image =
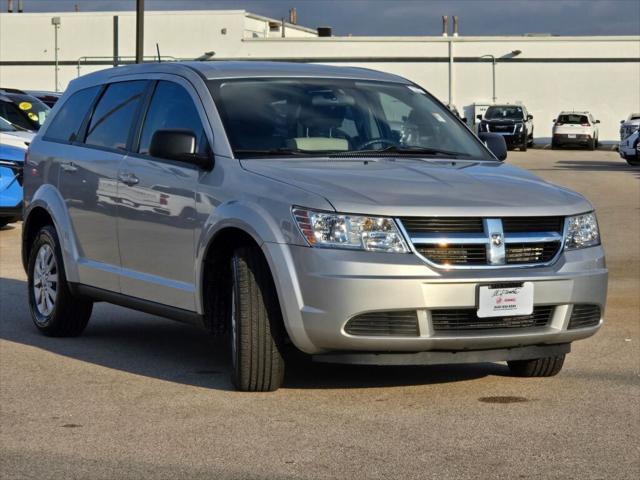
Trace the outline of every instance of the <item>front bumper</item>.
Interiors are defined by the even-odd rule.
[[[509,148],[517,147],[523,145],[527,140],[523,132],[509,133],[505,133],[492,131],[491,133],[495,133],[500,135],[504,138],[505,142]]]
[[[593,327],[567,330],[573,304],[596,304],[604,313],[607,285],[607,273],[603,249],[599,246],[582,250],[565,252],[554,265],[546,267],[445,271],[429,267],[413,254],[391,254],[323,249],[267,243],[263,245],[274,275],[285,322],[290,337],[295,345],[304,352],[314,354],[333,352],[408,352],[490,350],[536,345],[564,344],[593,335],[603,322]],[[551,305],[555,307],[550,322],[544,327],[451,332],[434,331],[430,319],[430,310],[445,308],[476,308],[478,286],[484,283],[526,281],[534,283],[534,305]],[[350,318],[367,311],[416,310],[418,317],[419,335],[411,337],[375,336],[354,336],[345,332],[345,325]]]

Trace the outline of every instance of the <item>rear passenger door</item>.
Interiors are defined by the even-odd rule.
[[[118,176],[119,216],[118,223],[118,233],[122,271],[120,282],[123,294],[195,312],[195,287],[194,283],[196,208],[195,194],[201,170],[192,164],[152,157],[149,152],[152,136],[158,129],[183,129],[192,131],[196,135],[199,154],[209,149],[204,127],[204,111],[194,90],[187,82],[177,77],[174,81],[162,80],[155,82],[146,113],[142,115],[139,136],[132,146],[132,151],[122,164]]]
[[[117,240],[117,225],[114,204],[115,194],[109,199],[105,192],[115,191],[115,181],[118,169],[124,157],[131,129],[139,109],[147,81],[109,83],[106,87],[95,87],[75,93],[62,107],[45,133],[45,139],[54,138],[67,142],[67,146],[61,146],[56,156],[59,164],[59,189],[65,201],[74,231],[63,233],[74,236],[78,251],[78,267],[79,281],[84,284],[112,291],[119,291],[119,277],[117,273],[120,264]],[[78,129],[71,128],[65,129],[65,123],[75,124],[80,113],[93,105],[93,112],[90,117],[84,118],[80,115],[82,126]]]

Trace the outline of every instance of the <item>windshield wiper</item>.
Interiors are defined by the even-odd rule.
[[[356,150],[331,154],[328,157],[340,157],[365,155],[388,154],[403,154],[418,155],[439,156],[462,157],[469,157],[473,156],[467,153],[424,147],[414,146],[400,147],[392,145],[382,149],[364,150]]]
[[[258,156],[285,155],[283,156],[292,155],[305,155],[308,153],[299,149],[281,148],[275,148],[271,149],[238,149],[234,150],[235,154],[244,156],[247,155],[251,156],[253,155]]]

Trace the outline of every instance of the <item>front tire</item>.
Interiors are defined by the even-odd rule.
[[[275,287],[270,270],[260,250],[256,247],[242,247],[235,250],[231,260],[232,293],[231,306],[231,321],[230,335],[232,359],[232,380],[236,388],[241,391],[275,391],[282,385],[285,365],[281,351],[283,334],[282,327],[282,316]]]
[[[44,335],[60,337],[71,337],[80,335],[85,328],[90,318],[93,304],[90,300],[72,294],[66,279],[60,245],[56,231],[53,226],[44,226],[38,233],[30,251],[28,267],[28,295],[30,310],[34,324]]]
[[[548,357],[531,360],[525,360],[511,361],[507,362],[510,370],[513,375],[521,377],[549,377],[557,375],[561,371],[565,359],[565,355],[559,355],[561,356]]]

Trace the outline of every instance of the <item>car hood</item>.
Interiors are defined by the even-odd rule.
[[[337,211],[392,216],[410,215],[461,216],[513,216],[568,215],[588,211],[593,208],[584,197],[567,189],[547,183],[529,172],[500,162],[452,161],[408,158],[360,159],[262,159],[240,160],[246,170],[295,186],[324,197]]]

